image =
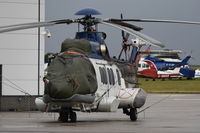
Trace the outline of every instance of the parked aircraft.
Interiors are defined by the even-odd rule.
[[[153,57],[149,57],[143,58],[139,61],[138,74],[138,75],[146,77],[155,78],[153,79],[162,78],[176,78],[181,76],[179,71],[181,67],[182,67],[188,64],[188,62],[191,57],[192,56],[187,56],[181,61],[180,61],[176,59],[175,58],[175,62],[173,59],[168,59],[168,61],[163,60],[165,59],[160,59]]]
[[[191,57],[192,56],[187,56],[181,61],[173,61],[173,59],[170,60],[172,61],[166,61],[165,59],[161,59],[152,57],[146,57],[145,60],[149,60],[148,61],[153,63],[156,67],[156,68],[158,71],[171,70],[175,69],[176,67],[180,67],[186,65],[188,65],[188,62]]]
[[[200,24],[200,22],[178,21],[174,20],[136,19],[112,19],[114,18],[104,19],[94,17],[91,15],[100,15],[101,13],[94,9],[84,9],[77,12],[75,15],[83,15],[83,18],[73,19],[66,19],[44,22],[37,22],[4,26],[0,26],[0,33],[8,32],[33,28],[52,26],[60,24],[68,24],[77,23],[79,28],[78,32],[76,34],[75,39],[68,39],[64,40],[61,47],[61,51],[53,56],[48,65],[47,74],[44,78],[45,88],[43,97],[36,99],[36,103],[41,110],[48,112],[54,111],[59,113],[59,120],[66,122],[70,119],[71,123],[77,121],[76,111],[91,112],[111,112],[116,111],[119,109],[123,109],[123,113],[129,116],[132,121],[137,120],[137,109],[143,106],[146,100],[146,94],[144,90],[136,87],[137,81],[137,63],[136,59],[138,55],[138,51],[141,47],[139,43],[135,42],[138,46],[130,42],[127,43],[129,34],[143,41],[147,44],[161,47],[165,46],[158,41],[145,35],[140,32],[143,28],[127,23],[135,21],[144,22],[157,22],[172,23],[195,24]],[[103,32],[98,31],[98,24],[102,24],[114,27],[121,30],[123,39],[122,48],[117,60],[115,57],[114,59],[110,58],[108,49],[105,42],[106,34]],[[125,55],[125,60],[121,60],[121,54],[123,51]],[[80,31],[80,25],[83,25],[83,31]],[[150,63],[150,67],[154,67],[154,65]],[[124,32],[128,33],[125,36]]]
[[[157,69],[155,64],[152,62],[148,60],[142,60],[144,61],[140,61],[139,64],[138,71],[138,75],[140,76],[156,79],[171,78],[175,78],[180,77],[179,69],[181,68],[177,67],[172,70],[165,70],[161,71]]]

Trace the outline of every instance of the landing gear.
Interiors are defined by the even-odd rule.
[[[123,113],[129,116],[130,116],[131,121],[136,121],[138,117],[137,113],[137,109],[135,108],[130,108],[130,110],[126,109],[128,108],[123,108]]]
[[[77,121],[77,117],[76,112],[70,112],[70,118],[71,122],[76,122]]]
[[[77,117],[76,112],[73,112],[72,108],[62,108],[60,112],[59,111],[59,115],[60,115],[58,120],[64,122],[68,122],[68,119],[70,119],[70,122],[76,122],[77,121]]]
[[[137,109],[135,108],[131,108],[130,111],[130,118],[132,121],[136,121],[138,117],[137,113]]]
[[[68,122],[68,114],[69,114],[67,110],[64,110],[62,109],[59,114],[60,115],[58,119],[60,121],[64,122]]]

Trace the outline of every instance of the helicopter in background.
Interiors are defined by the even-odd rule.
[[[187,62],[191,56],[187,56],[181,61],[177,62],[167,61],[160,59],[152,57],[143,58],[145,59],[139,61],[138,75],[141,76],[142,76],[155,79],[163,79],[168,78],[168,79],[172,78],[176,78],[181,77],[181,76],[180,72],[179,72],[182,67],[188,66],[188,64]]]
[[[146,51],[140,51],[140,55],[141,54],[144,56],[140,59],[138,67],[138,75],[141,76],[149,78],[158,79],[173,78],[177,78],[182,76],[181,72],[180,74],[180,69],[188,67],[188,61],[189,61],[191,57],[190,55],[186,56],[183,60],[181,60],[178,54],[182,53],[182,51],[178,50],[171,50],[167,49],[161,50],[153,50],[151,51],[149,47]]]
[[[33,28],[52,26],[60,24],[68,24],[77,23],[78,27],[83,26],[83,31],[78,31],[75,36],[75,39],[67,39],[63,41],[60,52],[52,56],[49,60],[46,77],[44,77],[45,89],[43,97],[36,98],[36,104],[41,111],[52,112],[58,112],[60,121],[65,122],[69,121],[73,122],[77,122],[77,116],[75,111],[90,112],[113,112],[123,108],[123,113],[129,116],[132,121],[137,121],[137,109],[142,107],[145,103],[146,99],[146,92],[141,88],[137,88],[137,75],[138,61],[137,59],[140,48],[145,44],[161,47],[165,47],[162,43],[140,32],[143,28],[126,22],[126,21],[149,22],[181,23],[186,24],[200,24],[199,22],[178,21],[166,20],[128,19],[111,19],[104,19],[93,17],[93,15],[100,15],[101,13],[94,9],[88,8],[79,11],[74,15],[83,15],[84,17],[76,19],[65,19],[46,22],[40,22],[20,24],[5,26],[0,26],[0,33]],[[109,51],[105,42],[106,34],[98,30],[98,24],[104,24],[118,29],[122,31],[122,48],[119,54],[118,58],[110,58]],[[130,35],[134,36],[136,39],[128,40]],[[122,59],[122,52],[125,55],[125,59]]]

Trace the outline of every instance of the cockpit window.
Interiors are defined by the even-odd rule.
[[[87,39],[85,40],[97,42],[100,44],[105,44],[104,40],[105,36],[102,32],[77,32],[76,37],[74,38],[79,39]]]

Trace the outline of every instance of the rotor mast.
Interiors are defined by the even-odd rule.
[[[88,8],[81,10],[75,13],[75,15],[84,15],[84,17],[78,20],[81,20],[77,22],[79,23],[78,26],[78,30],[80,30],[80,26],[79,24],[83,25],[85,27],[83,28],[85,32],[98,31],[98,22],[95,21],[95,17],[92,17],[92,15],[100,15],[102,14],[98,11],[94,9]],[[95,26],[95,27],[92,26],[96,25]]]

